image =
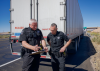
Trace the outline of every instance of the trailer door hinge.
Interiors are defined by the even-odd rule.
[[[66,20],[66,17],[60,17],[60,20]]]
[[[60,5],[66,5],[66,2],[60,2]]]
[[[32,6],[34,4],[29,4]]]
[[[35,3],[38,5],[39,5],[39,3]]]
[[[9,21],[9,23],[14,23],[13,19],[12,21]]]
[[[14,9],[9,9],[9,11],[14,11]]]

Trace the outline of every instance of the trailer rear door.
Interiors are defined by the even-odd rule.
[[[65,15],[64,11],[65,13],[65,7],[64,2],[65,4],[64,0],[38,0],[38,8],[37,6],[38,10],[38,16],[37,14],[38,18],[38,28],[42,30],[43,35],[46,37],[50,31],[49,29],[51,24],[54,23],[56,23],[59,31],[61,31],[66,32],[64,31],[65,29],[64,24],[65,26],[64,22],[65,20],[64,19]]]
[[[11,3],[10,3],[11,6],[10,6],[11,8],[10,8],[10,11],[11,11],[11,16],[10,17],[11,17],[11,21],[10,22],[11,23],[11,33],[12,35],[11,36],[12,36],[12,38],[16,38],[19,37],[19,36],[23,28],[28,27],[29,26],[29,20],[30,20],[30,1],[29,0],[12,0],[10,1]],[[15,36],[13,37],[13,36]],[[12,22],[12,23],[11,22]]]

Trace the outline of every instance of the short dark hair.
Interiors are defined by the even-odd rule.
[[[57,29],[57,25],[54,23],[52,23],[51,26],[54,27],[54,25]]]

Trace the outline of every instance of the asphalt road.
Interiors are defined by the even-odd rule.
[[[10,44],[8,39],[7,38],[5,39],[0,39],[0,65],[1,65],[15,59],[21,57],[19,56],[13,56],[11,53],[10,48]],[[17,44],[13,44],[14,50],[16,51],[20,51],[20,44],[18,42]]]
[[[80,43],[79,49],[78,50],[76,54],[68,54],[68,56],[66,58],[66,66],[65,64],[66,68],[66,71],[93,71],[92,65],[91,65],[90,61],[91,57],[90,56],[94,55],[96,52],[89,38],[90,37],[84,36]],[[6,63],[15,59],[20,58],[20,56],[12,55],[11,56],[10,48],[10,44],[8,39],[0,39],[0,67],[1,65],[0,70],[1,71],[21,71],[22,61],[21,59],[18,60],[11,63],[6,64],[8,65],[1,66],[2,65]],[[41,57],[39,71],[52,71],[50,59],[42,59]],[[13,44],[14,50],[16,51],[20,51],[20,45],[18,42],[17,44]],[[93,52],[91,53],[90,54],[90,50],[91,48]]]

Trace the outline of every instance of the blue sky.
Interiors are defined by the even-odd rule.
[[[100,27],[100,0],[78,0],[82,15],[83,16],[84,24],[85,27]],[[4,32],[2,31],[7,32],[11,31],[10,30],[10,22],[9,24],[10,16],[10,11],[9,13],[10,5],[10,0],[0,0],[0,32]]]
[[[81,11],[83,18],[84,22],[84,26],[87,27],[100,27],[100,0],[78,0]]]
[[[10,0],[0,0],[0,32],[4,32],[2,31],[6,32],[10,31],[10,22],[9,24],[10,16],[10,10],[9,12],[10,6]]]

